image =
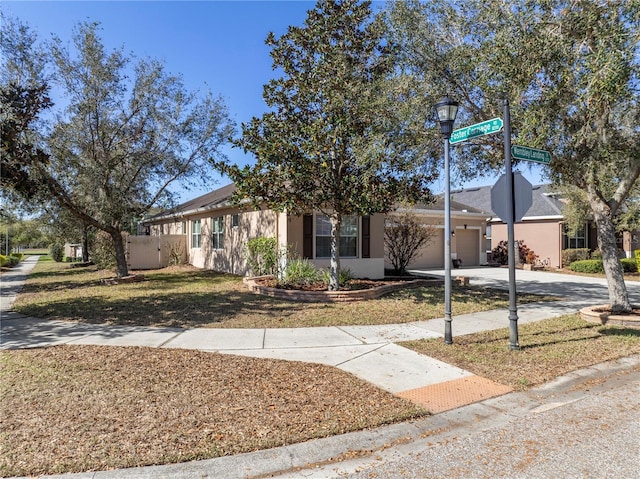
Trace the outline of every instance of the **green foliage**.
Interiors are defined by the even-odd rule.
[[[639,268],[640,266],[640,249],[636,250],[635,250],[634,254],[636,262]]]
[[[117,265],[117,258],[116,258],[114,241],[110,235],[102,231],[97,233],[91,246],[90,255],[92,262],[100,269],[110,269]]]
[[[252,272],[252,274],[256,276],[276,274],[278,263],[278,251],[276,238],[260,237],[251,239],[247,242],[246,253],[246,257],[248,265]]]
[[[140,217],[153,206],[171,199],[170,185],[177,180],[205,181],[210,173],[207,159],[221,156],[220,149],[235,130],[222,99],[207,93],[201,95],[188,91],[180,77],[166,72],[161,62],[152,60],[135,61],[120,50],[109,51],[104,47],[97,23],[81,23],[73,31],[71,46],[54,37],[44,55],[65,99],[64,110],[54,111],[52,127],[40,132],[25,129],[35,124],[39,113],[49,106],[46,84],[22,84],[21,68],[12,68],[2,80],[1,98],[3,109],[10,112],[9,119],[18,125],[3,123],[2,178],[7,173],[12,189],[28,198],[30,192],[37,192],[42,203],[54,203],[71,214],[82,227],[90,226],[109,233],[113,237],[119,276],[129,274],[121,234],[129,228],[132,218]],[[3,28],[3,56],[15,63],[24,57],[31,58],[36,42],[26,27],[7,25],[7,36]],[[46,144],[46,156],[23,139],[39,137],[41,143]],[[18,39],[5,44],[4,38]]]
[[[584,273],[604,273],[604,266],[602,260],[578,260],[574,261],[568,265],[568,269],[575,272]]]
[[[604,265],[602,260],[590,259],[592,260],[581,260],[572,262],[568,267],[571,271],[583,273],[605,273]],[[625,258],[620,260],[623,272],[633,273],[638,271],[637,262],[632,258]]]
[[[12,253],[8,256],[4,255],[0,255],[0,267],[12,267],[18,264],[20,261],[22,257],[22,253]]]
[[[624,272],[633,273],[638,272],[639,268],[638,269],[638,264],[635,259],[636,258],[622,258],[621,262],[623,269]]]
[[[562,266],[567,267],[574,262],[588,260],[590,257],[590,250],[587,248],[578,248],[574,249],[568,249],[562,250],[561,254],[562,258]],[[601,254],[600,257],[601,260]]]
[[[339,286],[342,287],[346,285],[353,277],[350,269],[341,269],[339,273]],[[330,281],[330,274],[329,270],[323,270],[322,275],[323,281],[328,285]]]
[[[271,110],[260,118],[254,118],[243,126],[242,137],[234,143],[256,157],[256,163],[242,168],[234,165],[223,165],[224,170],[237,186],[236,199],[248,198],[257,203],[266,203],[270,208],[295,214],[322,209],[337,224],[344,215],[366,215],[389,211],[401,198],[422,199],[429,194],[427,185],[433,173],[425,164],[422,153],[425,146],[419,134],[423,131],[424,117],[410,117],[415,113],[404,105],[401,85],[389,82],[395,70],[392,53],[393,47],[385,38],[381,19],[373,16],[369,1],[345,0],[320,0],[308,14],[303,27],[291,27],[279,39],[271,32],[266,41],[272,49],[273,68],[283,72],[282,77],[270,81],[264,88],[264,100]],[[332,289],[337,287],[339,264],[339,241],[332,257]]]
[[[597,250],[592,251],[590,257],[590,259],[602,259],[602,255],[599,249],[595,249]]]
[[[506,265],[508,262],[508,241],[500,241],[496,247],[492,251],[492,259],[499,264]],[[524,240],[518,240],[519,257],[521,262],[533,265],[538,257],[524,242]]]
[[[282,284],[297,287],[318,283],[323,281],[323,274],[307,259],[294,259],[287,262],[283,277],[281,281]]]
[[[640,113],[640,18],[638,0],[610,0],[605,2],[557,0],[543,1],[515,0],[503,3],[499,9],[492,1],[472,0],[465,2],[407,0],[391,3],[387,19],[390,40],[400,45],[397,50],[398,70],[410,73],[414,79],[416,100],[422,98],[422,116],[429,118],[435,102],[445,92],[460,102],[457,124],[468,125],[503,115],[503,97],[510,102],[512,132],[515,143],[552,151],[548,174],[557,186],[579,189],[597,226],[602,253],[606,260],[610,297],[611,308],[628,310],[631,306],[620,268],[612,267],[616,253],[616,224],[635,220],[623,218],[626,206],[637,210],[638,180],[640,173],[640,131],[637,127]],[[456,165],[463,176],[475,177],[478,171],[488,171],[502,165],[502,140],[498,134],[488,136],[456,146]],[[568,215],[573,227],[581,216],[577,210]]]
[[[56,243],[51,244],[49,248],[49,254],[54,261],[57,262],[62,262],[63,260],[64,252],[64,248],[62,244],[56,242]]]

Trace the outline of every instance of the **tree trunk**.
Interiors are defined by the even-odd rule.
[[[618,257],[616,248],[615,229],[612,219],[612,214],[609,206],[600,199],[594,194],[588,191],[588,196],[592,212],[593,212],[597,230],[598,244],[602,257],[608,285],[609,297],[611,308],[614,312],[626,312],[631,311],[631,306],[623,275],[622,265]]]
[[[340,241],[341,215],[337,213],[330,216],[331,226],[331,255],[329,275],[329,285],[328,287],[329,291],[337,291],[339,288],[340,255],[339,249]]]
[[[88,237],[89,226],[85,224],[83,227],[82,249],[82,261],[86,263],[89,261]]]
[[[121,278],[122,277],[128,276],[128,268],[126,258],[125,248],[123,239],[122,234],[119,230],[114,229],[109,231],[109,235],[110,234],[114,243],[117,266],[117,277]]]

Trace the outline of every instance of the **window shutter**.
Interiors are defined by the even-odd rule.
[[[307,259],[313,259],[313,215],[309,214],[305,214],[303,217],[303,257]]]
[[[370,216],[363,216],[361,221],[362,223],[362,258],[370,258]]]

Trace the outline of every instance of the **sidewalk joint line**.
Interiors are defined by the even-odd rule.
[[[356,359],[362,358],[363,357],[371,353],[379,351],[379,350],[388,345],[393,343],[386,342],[388,343],[382,343],[376,348],[366,352],[358,355],[342,362],[335,365],[335,367],[339,367]]]
[[[359,341],[363,344],[377,344],[375,343],[368,343],[362,339],[356,336],[356,335],[342,329],[345,326],[334,326],[335,328],[344,333],[350,336]]]

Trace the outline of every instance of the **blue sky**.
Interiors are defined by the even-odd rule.
[[[141,58],[149,57],[164,60],[167,72],[182,74],[186,86],[191,90],[210,90],[224,98],[232,117],[238,125],[264,113],[267,109],[262,97],[263,85],[276,75],[272,70],[270,50],[263,42],[271,30],[278,36],[284,33],[289,25],[302,25],[307,11],[315,6],[315,1],[97,1],[56,1],[2,0],[0,7],[3,13],[27,23],[43,39],[49,39],[52,33],[64,40],[69,40],[73,26],[82,21],[96,21],[101,23],[103,42],[108,49],[123,47],[125,51]],[[234,163],[244,164],[253,160],[238,149],[226,148],[225,152]],[[227,178],[222,178],[208,189],[194,189],[181,194],[184,201],[229,182]],[[453,187],[487,185],[495,181],[495,176],[452,186]],[[540,182],[538,167],[531,170],[527,169],[522,173],[534,184]],[[431,186],[436,193],[445,188],[440,182]],[[375,1],[374,8],[382,8],[385,2]]]

